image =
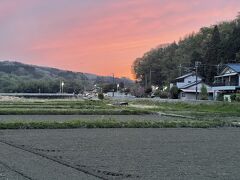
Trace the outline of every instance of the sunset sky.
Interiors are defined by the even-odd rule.
[[[0,60],[13,60],[25,63],[59,68],[68,70],[93,73],[101,75],[110,75],[114,72],[116,76],[123,76],[132,77],[131,72],[131,66],[133,61],[138,57],[142,56],[144,52],[160,44],[167,43],[177,40],[189,33],[198,31],[203,26],[208,26],[221,21],[233,19],[240,10],[240,0],[132,0],[0,0]]]

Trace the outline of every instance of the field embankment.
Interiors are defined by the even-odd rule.
[[[197,104],[190,103],[176,102],[172,103],[168,102],[160,102],[149,100],[144,100],[130,101],[128,106],[111,105],[115,103],[111,100],[99,101],[83,100],[85,101],[67,100],[31,100],[27,101],[3,101],[0,105],[0,115],[4,116],[11,115],[18,115],[20,119],[16,121],[0,121],[0,129],[54,129],[77,128],[177,128],[181,127],[196,128],[227,127],[240,127],[240,106],[236,103],[195,103]],[[25,115],[23,117],[37,115],[41,116],[48,115],[52,115],[52,116],[50,121],[38,119],[29,121],[21,118],[21,115]],[[80,115],[82,116],[73,120],[59,121],[55,119],[53,115],[61,115],[63,119],[65,115]],[[96,116],[94,119],[89,118],[91,115]],[[157,116],[152,119],[152,115]],[[143,118],[139,118],[142,114]],[[117,119],[113,117],[117,115]],[[125,118],[128,116],[132,118]],[[101,115],[104,117],[99,116],[97,115]]]

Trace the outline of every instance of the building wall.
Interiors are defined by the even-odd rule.
[[[240,86],[240,73],[239,76],[238,86]]]
[[[208,98],[209,100],[213,100],[213,97],[212,88],[204,83],[200,83],[197,85],[192,86],[190,87],[185,89],[181,89],[183,90],[180,94],[180,99],[187,100],[195,100],[196,98],[195,92],[196,88],[196,86],[198,87],[198,98],[201,91],[201,89],[203,85],[206,86],[209,96]],[[191,92],[183,92],[184,90],[189,91]]]
[[[196,76],[195,75],[191,75],[193,76],[190,76],[184,79],[184,83],[188,84],[192,83],[196,81]],[[198,78],[197,77],[198,81],[202,79],[199,77]]]
[[[194,75],[190,76],[189,76],[185,78],[183,82],[177,82],[176,84],[178,88],[180,88],[188,84],[192,83],[196,81],[196,76]],[[199,77],[198,76],[198,81],[203,79]]]
[[[196,98],[196,97],[195,93],[194,93],[180,92],[180,99],[183,100],[195,100]]]
[[[212,88],[209,86],[203,83],[199,83],[197,86],[198,88],[199,93],[200,92],[203,85],[205,85],[205,87],[206,87],[208,92],[212,91]],[[188,88],[185,89],[189,90],[195,90],[196,89],[196,85],[192,86]]]
[[[180,96],[179,94],[180,97],[178,97],[182,100],[196,100],[196,94],[191,92],[180,92]],[[213,95],[211,94],[213,93],[209,94],[208,99],[209,100],[213,100]],[[198,92],[198,97],[199,99],[200,95]]]

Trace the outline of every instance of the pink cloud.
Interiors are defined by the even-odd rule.
[[[97,73],[104,75],[110,74],[113,72],[120,76],[122,75],[131,77],[131,65],[135,58],[139,57],[146,51],[162,43],[171,42],[180,38],[193,31],[197,31],[201,26],[207,26],[225,19],[232,19],[237,13],[240,2],[231,0],[227,3],[223,0],[214,0],[210,2],[197,0],[192,2],[186,0],[180,1],[175,0],[171,1],[161,0],[104,1],[100,4],[95,3],[82,5],[83,2],[72,2],[64,0],[59,1],[53,0],[51,5],[48,1],[35,1],[25,0],[20,3],[5,3],[5,13],[0,13],[0,23],[2,16],[6,24],[5,44],[0,44],[0,51],[5,52],[3,57],[19,57],[30,63],[52,66],[73,70]],[[15,33],[7,31],[10,27],[19,33]],[[15,18],[16,11],[18,16]]]

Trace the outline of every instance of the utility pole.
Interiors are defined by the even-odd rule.
[[[182,76],[182,64],[180,64],[179,67],[179,76]]]
[[[114,97],[114,91],[115,81],[114,72],[112,77],[113,77],[112,81],[113,79],[113,84],[112,97]]]
[[[60,89],[59,87],[60,93],[62,92],[61,88],[62,90],[61,84],[61,80],[60,83]]]
[[[149,76],[150,74],[149,83],[150,88],[152,85],[152,73],[156,71],[152,71],[152,69],[150,67],[150,71]]]
[[[149,85],[151,88],[152,82],[152,71],[150,67],[150,74]]]
[[[195,68],[196,82],[196,93],[195,91],[196,95],[196,100],[198,100],[198,65],[201,63],[199,61],[195,61]]]
[[[222,68],[222,64],[218,64],[217,67],[217,75],[221,74],[220,73],[220,68]]]
[[[146,74],[144,75],[145,79],[145,90],[147,87],[147,83],[148,85],[147,80],[147,75]]]

